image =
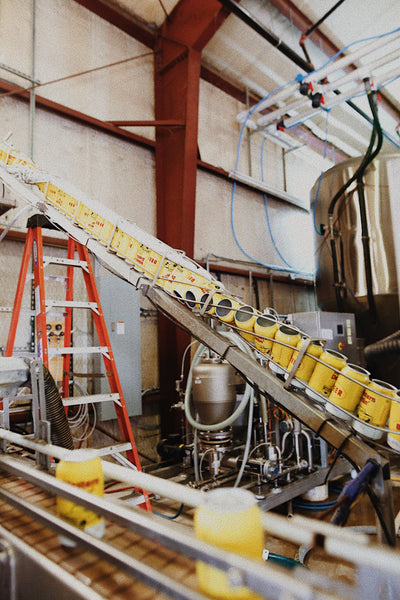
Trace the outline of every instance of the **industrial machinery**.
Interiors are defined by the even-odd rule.
[[[383,154],[374,159],[361,176],[359,172],[361,163],[359,159],[350,159],[333,167],[323,174],[312,190],[311,195],[315,211],[317,228],[325,233],[316,237],[317,259],[317,276],[316,280],[318,305],[324,311],[350,312],[355,314],[358,333],[366,345],[377,342],[398,331],[400,327],[399,306],[399,259],[397,210],[398,188],[397,172],[400,158],[398,154]],[[393,353],[386,353],[382,361],[373,363],[374,371],[383,379],[388,379],[399,386],[400,382],[396,365],[392,359]],[[327,228],[329,217],[332,225]]]
[[[171,482],[133,471],[119,470],[107,463],[103,464],[104,473],[142,490],[153,491],[195,507],[203,502],[203,492],[218,486],[243,486],[253,491],[261,508],[267,510],[315,489],[325,489],[328,480],[353,468],[360,473],[364,488],[368,485],[378,518],[378,531],[383,541],[392,546],[397,542],[387,451],[398,452],[396,420],[377,424],[355,412],[366,396],[374,393],[384,398],[386,408],[399,405],[396,388],[376,391],[365,369],[351,363],[338,351],[326,348],[323,337],[312,337],[295,326],[288,317],[279,316],[268,310],[262,313],[233,296],[211,275],[192,261],[104,207],[81,194],[67,183],[51,177],[4,143],[0,153],[0,178],[8,189],[40,211],[96,256],[108,269],[136,287],[159,309],[166,313],[201,342],[194,353],[188,377],[182,388],[182,400],[176,408],[185,424],[181,438],[164,439],[159,446],[160,455],[169,462],[170,475],[180,476],[179,492]],[[141,521],[140,517],[124,514],[124,525],[174,549],[178,547],[195,559],[205,560],[238,574],[237,585],[243,583],[264,597],[282,597],[282,585],[272,581],[253,563],[243,563],[199,545],[190,551],[187,540]],[[68,498],[77,498],[90,508],[102,510],[107,518],[120,520],[119,510],[62,484],[0,457],[0,468]],[[43,456],[66,460],[75,452],[49,443],[40,429],[34,436],[23,436],[9,430],[7,426],[0,429],[4,447],[11,443],[34,451],[44,465]],[[121,555],[89,539],[84,532],[78,533],[12,498],[0,488],[1,497],[70,536],[120,567],[125,563]],[[186,591],[127,559],[127,570],[176,598],[200,598],[199,592]],[[308,597],[311,587],[300,590],[288,578],[286,591],[294,597]],[[341,589],[335,596],[345,598],[351,591]],[[385,453],[379,452],[386,440]],[[367,589],[364,597],[373,598]]]

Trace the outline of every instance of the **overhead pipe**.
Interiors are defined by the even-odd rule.
[[[243,7],[232,0],[219,0],[220,3],[232,13],[239,17],[244,22],[287,57],[304,71],[309,72],[313,71],[314,69],[313,65],[304,59],[285,43],[253,16]]]
[[[311,73],[314,69],[313,65],[301,57],[284,42],[268,29],[245,9],[232,0],[218,0],[224,7],[237,16],[294,63],[307,73]],[[349,106],[372,125],[374,124],[372,119],[360,108],[349,99],[345,102]],[[400,145],[395,138],[383,130],[383,136],[400,150]],[[334,90],[334,94],[340,94],[340,90]]]

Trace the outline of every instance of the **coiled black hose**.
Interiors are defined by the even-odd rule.
[[[60,446],[67,449],[73,450],[74,448],[72,437],[67,418],[65,412],[61,397],[59,393],[55,382],[50,372],[47,367],[43,364],[44,384],[44,389],[47,418],[51,425],[51,442],[56,445]]]
[[[385,338],[375,343],[369,345],[364,348],[364,355],[367,360],[389,353],[400,353],[400,330]]]

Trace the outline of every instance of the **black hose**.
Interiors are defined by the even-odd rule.
[[[333,198],[330,203],[328,211],[328,218],[331,241],[332,262],[335,294],[339,312],[344,310],[342,290],[343,284],[339,275],[338,259],[336,249],[336,242],[333,230],[333,214],[338,201],[342,198],[345,191],[353,182],[357,180],[357,184],[362,232],[362,239],[367,289],[368,305],[372,316],[376,317],[376,311],[373,293],[371,257],[369,243],[368,226],[366,212],[363,178],[366,169],[378,154],[381,148],[383,140],[383,135],[378,116],[376,104],[376,93],[369,90],[367,95],[369,104],[373,117],[373,128],[368,148],[358,168],[349,180],[342,185]],[[373,148],[378,134],[378,141],[374,151]],[[369,87],[369,79],[365,82]],[[342,252],[342,263],[343,261],[343,250]]]
[[[346,0],[338,0],[335,5],[328,10],[321,18],[306,31],[304,35],[307,37],[316,29]]]
[[[400,353],[400,337],[391,338],[391,336],[384,341],[380,341],[369,345],[364,348],[364,355],[367,360],[369,360],[378,356],[390,353]],[[397,332],[396,336],[399,336],[400,332]]]
[[[360,213],[361,231],[363,250],[365,274],[366,280],[368,305],[371,317],[376,321],[376,308],[373,290],[372,271],[370,247],[369,229],[367,219],[365,198],[363,177],[367,167],[375,158],[381,150],[383,139],[382,129],[379,120],[376,103],[376,94],[372,95],[371,92],[368,96],[369,104],[371,108],[378,137],[376,148],[358,175],[357,180],[357,187]]]
[[[330,204],[328,210],[328,217],[332,218],[334,213],[335,207],[338,201],[343,195],[346,190],[357,178],[360,172],[363,172],[364,169],[369,162],[369,158],[372,152],[376,137],[376,124],[374,118],[374,122],[371,136],[368,148],[358,168],[349,180],[343,184],[341,188],[337,191]],[[368,99],[370,98],[370,94],[368,94]]]
[[[43,364],[44,382],[44,389],[46,408],[46,416],[51,425],[51,442],[56,445],[60,446],[67,449],[73,450],[74,448],[72,437],[62,400],[57,388],[56,384],[50,372],[47,367]]]

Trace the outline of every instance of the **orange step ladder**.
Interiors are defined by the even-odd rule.
[[[69,406],[90,402],[113,401],[122,438],[125,443],[118,451],[125,451],[127,458],[137,470],[142,471],[141,464],[115,362],[95,280],[94,274],[87,248],[68,236],[67,258],[49,257],[43,255],[43,244],[42,227],[49,221],[42,215],[36,215],[29,220],[27,234],[15,297],[9,333],[5,352],[5,356],[12,356],[25,286],[31,255],[33,262],[33,272],[35,307],[35,321],[37,354],[48,369],[52,353],[63,357],[63,378],[62,382],[63,400],[67,412]],[[69,398],[71,355],[81,353],[102,353],[106,376],[108,380],[111,393]],[[91,348],[72,348],[72,316],[74,308],[90,308],[100,346]],[[65,301],[46,301],[44,268],[49,264],[66,265],[66,290]],[[47,332],[47,310],[54,307],[63,309],[64,319],[64,347],[56,349],[49,348]],[[74,270],[81,267],[89,302],[77,302],[73,300],[73,280]],[[151,512],[149,497],[145,490],[141,490],[145,501],[140,505]],[[77,253],[78,259],[74,259]]]

